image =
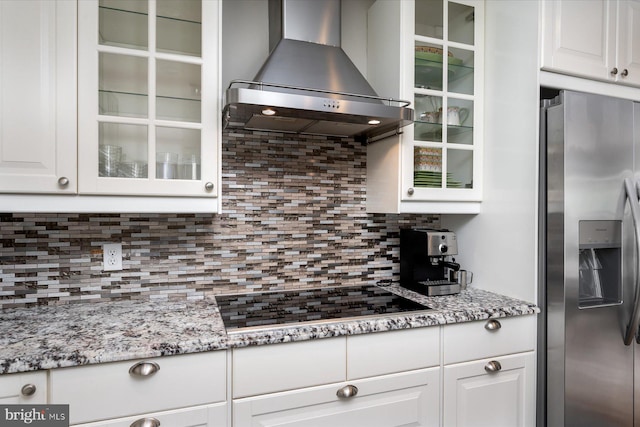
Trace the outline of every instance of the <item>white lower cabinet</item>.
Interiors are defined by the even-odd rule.
[[[43,371],[37,372],[17,373],[0,376],[0,404],[6,405],[11,404],[47,404],[47,373]]]
[[[282,344],[233,349],[233,386],[232,423],[233,427],[328,426],[370,427],[381,426],[445,426],[498,427],[533,426],[535,422],[535,364],[536,316],[518,316],[509,318],[483,320],[439,327],[427,327]]]
[[[463,323],[443,327],[443,422],[444,426],[494,427],[533,426],[535,422],[535,368],[536,316],[519,316],[510,318],[492,319]]]
[[[434,327],[315,340],[283,344],[233,349],[233,427],[258,426],[370,427],[381,426],[438,426],[440,417],[440,328]]]
[[[0,375],[0,404],[70,404],[70,425],[86,427],[284,427],[370,427],[415,426],[528,427],[535,425],[535,364],[536,316],[518,316],[456,324],[268,345],[252,346],[228,350],[58,369],[20,374]]]
[[[533,426],[535,422],[535,357],[533,352],[528,352],[450,365],[444,367],[443,402],[443,426],[495,427]]]
[[[439,367],[425,369],[378,377],[307,388],[235,400],[233,406],[234,427],[256,426],[265,427],[287,426],[306,427],[325,427],[347,426],[351,427],[439,426]],[[348,391],[356,394],[349,397],[339,397],[340,392],[344,393]]]

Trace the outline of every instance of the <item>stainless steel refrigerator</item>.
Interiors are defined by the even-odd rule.
[[[544,100],[541,107],[540,206],[540,299],[543,314],[539,317],[538,426],[640,426],[640,345],[638,341],[638,278],[639,212],[637,179],[640,175],[640,104],[627,100],[569,91],[559,91],[554,99]]]

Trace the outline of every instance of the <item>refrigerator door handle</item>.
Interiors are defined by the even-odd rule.
[[[636,335],[640,318],[640,229],[640,209],[638,199],[640,188],[640,183],[634,181],[630,178],[626,178],[624,182],[626,197],[629,202],[629,204],[633,220],[636,248],[636,266],[634,300],[632,315],[625,334],[624,344],[628,346],[632,343]]]

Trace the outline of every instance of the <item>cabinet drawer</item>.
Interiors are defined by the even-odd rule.
[[[159,423],[158,426],[187,427],[219,427],[226,426],[227,422],[227,403],[219,403],[221,404],[161,412],[91,423],[76,425],[78,427],[129,427],[137,421],[146,420],[150,421],[155,418]]]
[[[50,374],[51,389],[51,403],[70,405],[70,420],[72,424],[114,418],[223,401],[226,399],[226,351],[211,352],[95,365],[52,370]],[[160,368],[157,372],[144,376],[129,373],[130,368],[140,362],[155,362]]]
[[[288,391],[266,395],[234,400],[233,405],[233,427],[258,426],[293,426],[340,427],[344,426],[359,427],[378,427],[401,426],[434,427],[439,425],[440,368],[431,368],[379,377]],[[337,397],[337,391],[348,385],[357,387],[356,395],[346,398]]]
[[[333,338],[282,344],[233,349],[233,394],[234,398],[294,389],[342,381],[346,379],[346,337]]]
[[[356,379],[430,367],[440,365],[440,327],[426,327],[420,328],[351,336],[347,336],[347,380]]]
[[[444,364],[448,364],[494,356],[534,350],[536,339],[536,315],[523,316],[477,321],[454,325],[444,326],[443,335]],[[488,322],[495,326],[500,325],[500,328],[489,329]]]
[[[12,374],[0,375],[0,404],[45,404],[47,400],[47,373],[43,371],[39,372],[17,373]]]

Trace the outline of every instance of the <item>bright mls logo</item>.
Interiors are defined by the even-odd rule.
[[[47,427],[69,427],[69,405],[0,405],[0,427],[28,426]]]

